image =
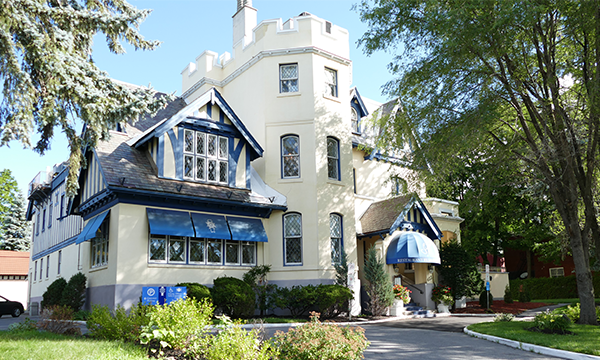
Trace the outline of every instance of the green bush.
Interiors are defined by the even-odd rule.
[[[233,318],[246,318],[251,316],[254,314],[255,306],[255,294],[251,286],[245,282],[239,279],[231,277],[220,277],[222,278],[217,278],[213,281],[214,285],[210,291],[212,296],[214,305],[222,310],[223,313]]]
[[[279,287],[276,289],[273,301],[276,307],[289,310],[291,315],[294,317],[300,316],[316,306],[318,298],[317,287],[313,285],[300,286],[298,285],[291,288]]]
[[[351,298],[352,300],[352,291],[346,287],[339,285],[319,285],[317,288],[317,306],[322,318],[329,319],[340,315],[340,313],[348,310],[348,303]]]
[[[304,360],[317,359],[340,360],[356,360],[363,359],[363,353],[369,344],[364,334],[364,329],[357,327],[344,327],[324,324],[319,321],[317,313],[312,313],[311,321],[307,324],[297,328],[291,328],[286,334],[280,331],[276,332],[273,341],[280,351],[280,355],[279,359],[295,359]]]
[[[505,288],[504,297],[504,302],[509,304],[514,302],[512,295],[512,293],[508,284]]]
[[[279,353],[278,349],[269,342],[261,342],[259,331],[256,329],[249,331],[242,329],[239,321],[233,322],[225,316],[220,318],[224,325],[220,326],[221,330],[217,335],[209,337],[208,346],[204,354],[203,359],[210,360],[236,360],[241,359],[264,360],[276,359]]]
[[[208,287],[198,283],[179,283],[174,286],[179,287],[187,287],[187,296],[197,301],[203,301],[201,300],[206,299],[212,303],[212,297],[210,291]]]
[[[570,329],[571,321],[566,315],[553,313],[546,311],[536,315],[533,321],[533,328],[539,331],[553,333],[564,334],[568,333],[569,327]]]
[[[62,298],[62,294],[64,290],[67,285],[67,281],[64,278],[60,277],[50,284],[44,293],[43,298],[41,302],[41,307],[46,308],[51,306],[60,305],[61,300]]]
[[[69,307],[75,312],[79,311],[83,305],[85,301],[86,277],[83,273],[79,272],[70,278],[62,293],[60,305]]]
[[[142,327],[147,325],[149,320],[147,314],[149,307],[139,303],[131,307],[128,313],[122,306],[118,305],[116,309],[112,311],[106,306],[93,305],[93,311],[89,314],[86,324],[90,335],[96,338],[110,340],[121,340],[131,342],[135,342],[139,341]]]
[[[184,351],[187,349],[201,351],[206,348],[206,337],[204,336],[207,332],[210,324],[214,308],[205,300],[198,302],[189,298],[176,300],[170,304],[151,306],[148,309],[148,324],[142,327],[140,338],[141,344],[148,344],[150,352],[162,354],[165,349],[169,348],[176,351]]]
[[[518,301],[521,303],[527,303],[531,301],[531,296],[529,291],[526,288],[519,292],[519,294]]]
[[[275,285],[269,284],[268,285],[267,276],[271,269],[271,265],[257,265],[243,275],[243,280],[251,286],[256,295],[256,303],[260,311],[260,315],[263,316],[265,312],[273,308],[273,303],[269,300],[273,297],[271,295],[275,289]]]
[[[486,299],[486,296],[489,301],[489,305],[490,309],[493,303],[493,297],[491,293],[492,292],[484,291],[486,290],[482,291],[479,297],[479,303],[480,307],[484,308],[488,308],[488,303]]]
[[[41,313],[40,319],[37,323],[38,329],[58,334],[76,335],[80,335],[81,331],[78,324],[73,321],[73,310],[67,306],[54,305],[44,308]]]
[[[496,316],[494,318],[494,322],[509,322],[513,320],[514,319],[514,315],[509,313],[499,313],[501,314],[496,314]]]
[[[510,281],[510,288],[513,299],[518,299],[520,290],[520,285],[523,285],[528,291],[532,299],[553,299],[574,298],[578,298],[577,288],[575,275],[570,275],[570,276],[547,278],[515,279]],[[600,295],[600,272],[593,273],[593,284],[595,293]]]
[[[577,323],[579,321],[580,317],[580,303],[577,303],[573,305],[569,305],[566,307],[559,308],[553,311],[554,313],[559,314],[563,314],[567,316],[573,323]],[[600,307],[596,307],[596,315],[599,322],[600,322]]]
[[[369,299],[367,302],[367,310],[374,316],[380,316],[384,315],[389,307],[393,304],[394,298],[393,288],[388,274],[385,269],[385,265],[379,257],[374,246],[371,246],[367,251],[365,255],[364,268],[364,275],[367,282],[365,289]]]

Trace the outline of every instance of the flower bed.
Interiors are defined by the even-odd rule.
[[[494,300],[491,309],[493,313],[504,313],[519,314],[527,310],[532,309],[553,305],[546,303],[535,303],[531,302],[525,303],[514,302],[512,303],[506,303],[502,300]],[[452,311],[452,313],[484,314],[486,313],[486,309],[480,307],[478,301],[471,301],[467,303],[467,308],[460,308]]]

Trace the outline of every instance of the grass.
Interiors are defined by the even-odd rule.
[[[530,301],[533,302],[539,302],[557,304],[564,303],[569,304],[578,303],[580,299],[576,298],[567,298],[565,299],[537,299]],[[600,303],[600,298],[596,298],[595,301],[596,303]]]
[[[94,359],[113,360],[148,360],[144,349],[133,344],[114,341],[97,340],[81,337],[75,337],[31,330],[32,331],[0,331],[0,359],[13,360],[29,359],[36,360],[62,360],[67,359],[90,360]]]
[[[600,339],[600,326],[584,325],[573,324],[569,329],[575,335],[568,335],[546,334],[524,330],[532,326],[531,321],[514,321],[510,322],[489,322],[470,325],[468,329],[476,332],[495,336],[527,343],[539,345],[556,349],[564,350],[594,355],[600,355],[600,348],[598,345],[598,339]]]

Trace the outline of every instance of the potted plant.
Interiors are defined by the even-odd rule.
[[[398,316],[403,314],[404,308],[404,304],[408,304],[410,301],[410,295],[411,291],[408,288],[398,284],[393,286],[394,298],[394,303],[389,311],[392,316]]]
[[[447,313],[449,312],[448,308],[454,303],[454,300],[451,292],[451,288],[449,286],[439,285],[433,289],[432,293],[432,297],[431,297],[434,302],[438,303],[438,312],[443,313]]]

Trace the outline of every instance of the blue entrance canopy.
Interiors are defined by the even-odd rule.
[[[412,231],[403,231],[396,235],[395,235],[387,249],[386,260],[386,264],[409,263],[424,263],[441,264],[438,248],[432,240],[426,236],[420,233]]]
[[[227,220],[232,236],[232,240],[244,241],[263,242],[267,242],[268,240],[262,221],[259,219],[244,218],[240,218],[228,217]]]
[[[150,230],[150,234],[157,235],[162,235],[185,236],[194,237],[194,228],[189,213],[187,212],[147,208],[147,214]]]
[[[110,210],[104,212],[89,220],[85,227],[78,236],[75,243],[80,244],[95,237],[98,230],[100,226],[108,214],[109,214]]]
[[[199,238],[222,239],[231,239],[231,235],[225,217],[221,215],[214,215],[195,213],[191,213],[191,214],[196,235],[195,236]]]

